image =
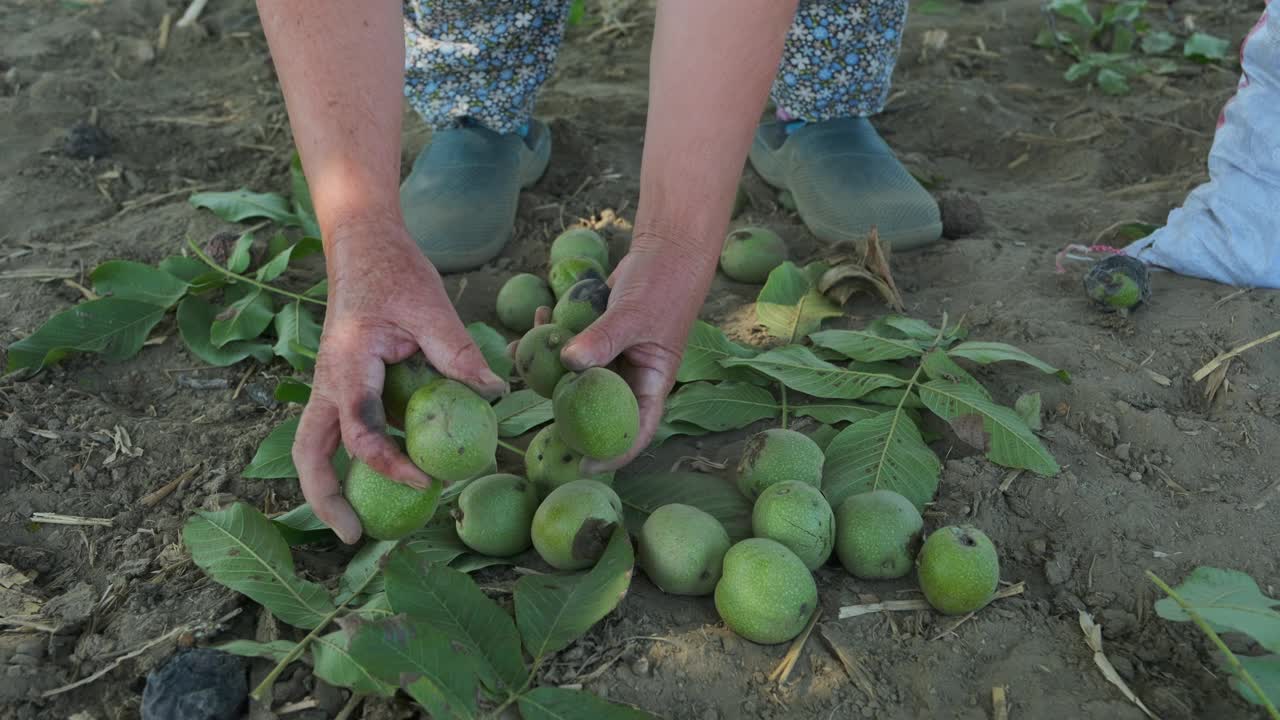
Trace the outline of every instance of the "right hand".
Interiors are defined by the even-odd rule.
[[[310,400],[304,409],[292,451],[303,494],[318,518],[335,531],[343,543],[355,543],[362,533],[360,523],[344,496],[329,459],[341,443],[350,454],[389,478],[423,490],[434,482],[418,469],[386,434],[381,395],[386,365],[402,361],[420,350],[436,370],[490,398],[506,391],[506,383],[492,372],[454,310],[439,275],[413,241],[401,221],[378,221],[345,224],[332,229],[326,238],[326,259],[329,275],[328,302]]]

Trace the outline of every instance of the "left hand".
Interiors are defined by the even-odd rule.
[[[606,312],[562,349],[561,359],[570,370],[579,371],[614,363],[618,372],[630,385],[638,401],[640,421],[636,442],[625,455],[606,461],[585,459],[582,472],[591,475],[621,468],[645,450],[652,439],[664,414],[666,398],[673,386],[690,329],[699,312],[715,270],[715,260],[695,244],[637,234],[630,252],[621,260],[609,279],[612,290]]]

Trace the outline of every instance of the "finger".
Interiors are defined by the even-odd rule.
[[[634,327],[629,329],[631,314],[626,308],[616,307],[608,310],[597,320],[571,339],[561,352],[561,361],[568,369],[579,372],[589,368],[606,366],[613,362],[626,347],[628,341],[634,342]]]
[[[446,321],[425,324],[416,335],[420,347],[431,364],[443,375],[467,385],[481,395],[489,399],[503,395],[507,390],[507,383],[493,372],[477,346],[455,315]]]
[[[344,543],[353,544],[360,538],[362,531],[358,518],[342,494],[338,479],[331,464],[331,458],[340,443],[338,409],[326,399],[316,397],[307,404],[302,415],[292,449],[292,457],[298,473],[303,494],[316,516],[334,531]]]
[[[386,433],[385,415],[381,400],[381,393],[385,370],[384,362],[376,356],[345,353],[349,363],[334,375],[343,379],[337,392],[339,399],[337,403],[343,443],[349,453],[363,462],[376,472],[398,482],[420,489],[430,488],[431,480],[404,455],[396,444]]]
[[[550,323],[552,318],[552,307],[548,306],[539,306],[535,312],[534,321],[534,327]]]

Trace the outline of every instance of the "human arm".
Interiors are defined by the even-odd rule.
[[[674,383],[686,339],[712,281],[725,234],[733,199],[752,137],[780,61],[784,40],[797,6],[796,0],[662,0],[659,5],[651,58],[650,98],[642,163],[640,198],[631,247],[610,278],[613,290],[607,312],[565,348],[561,357],[572,370],[608,364],[616,360],[640,402],[641,422],[636,444],[627,455],[606,463],[593,463],[590,472],[621,467],[645,449],[659,425],[666,397]]]
[[[486,394],[500,393],[506,385],[493,375],[452,308],[440,278],[406,231],[399,204],[400,146],[404,44],[399,0],[348,2],[301,0],[260,0],[258,5],[321,229],[329,282],[328,303],[311,398],[303,413],[293,451],[303,493],[317,515],[349,544],[360,537],[359,521],[345,500],[329,459],[340,443],[378,472],[418,488],[431,482],[386,435],[381,396],[385,365],[398,362],[421,350],[436,369]]]

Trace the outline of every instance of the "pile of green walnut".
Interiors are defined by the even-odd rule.
[[[459,539],[476,553],[505,558],[533,548],[546,563],[562,571],[593,567],[622,519],[622,503],[612,488],[613,473],[586,477],[583,460],[612,460],[630,451],[640,425],[636,399],[625,380],[605,367],[571,373],[561,361],[561,350],[605,311],[609,290],[604,279],[609,263],[607,245],[593,230],[578,228],[564,233],[553,242],[548,282],[530,273],[514,276],[499,292],[497,312],[507,328],[524,334],[514,348],[515,371],[529,388],[552,401],[554,422],[537,432],[525,454],[525,477],[496,473],[497,422],[491,406],[467,387],[439,376],[419,359],[388,368],[384,398],[388,416],[404,428],[408,455],[427,475],[446,484],[466,481],[452,514]],[[817,588],[812,573],[834,556],[848,573],[865,580],[901,578],[915,570],[926,600],[941,613],[964,614],[984,607],[994,596],[1000,578],[997,551],[984,533],[972,527],[943,527],[922,540],[924,524],[918,507],[897,492],[881,489],[849,496],[834,510],[822,492],[824,453],[810,437],[789,429],[769,429],[748,440],[736,472],[738,489],[752,502],[752,537],[733,544],[721,521],[701,509],[680,503],[659,507],[646,518],[637,538],[638,564],[657,587],[673,595],[714,595],[715,608],[728,627],[749,640],[765,644],[786,642],[802,632],[818,606]],[[425,526],[436,510],[441,483],[424,492],[400,485],[356,461],[346,480],[346,495],[369,536],[382,540],[399,539]],[[754,229],[730,233],[721,263],[726,273],[745,282],[757,281],[785,258],[785,246],[766,230]],[[555,301],[550,323],[535,325],[536,310]]]

